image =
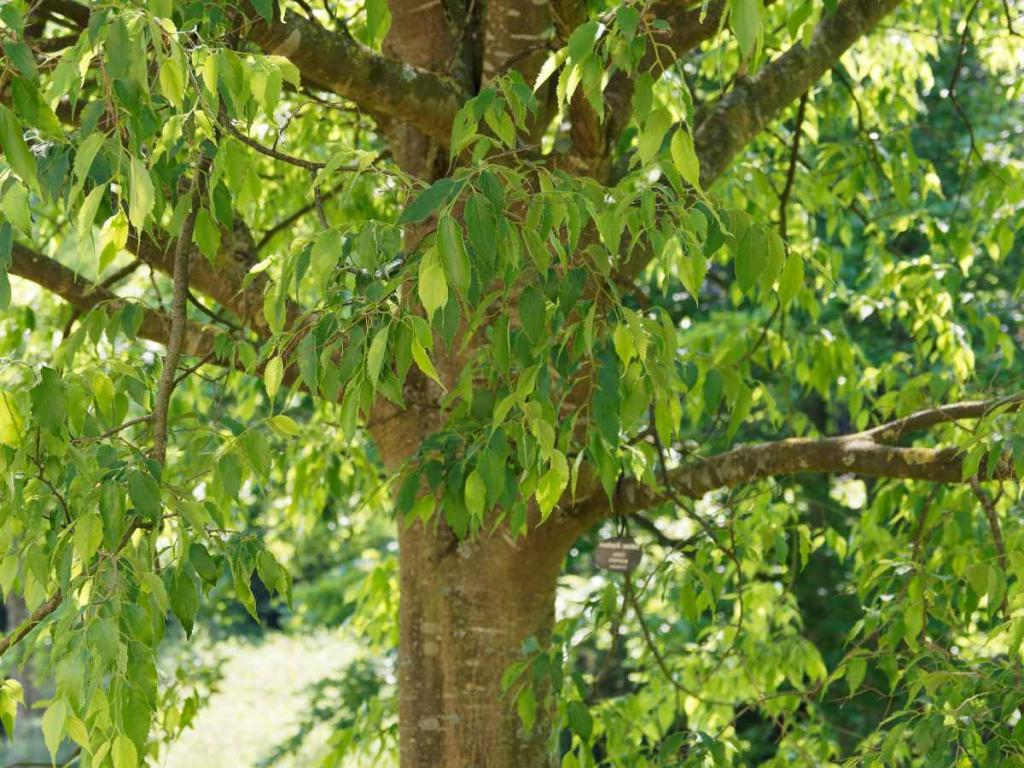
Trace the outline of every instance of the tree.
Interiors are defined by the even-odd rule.
[[[22,594],[34,613],[0,642],[0,651],[47,640],[58,691],[42,720],[48,746],[77,741],[84,765],[132,766],[188,722],[159,693],[155,656],[170,612],[190,634],[204,596],[225,580],[255,615],[251,576],[286,597],[292,586],[272,529],[342,494],[332,474],[344,460],[356,495],[395,517],[399,542],[398,717],[402,766],[495,766],[696,764],[740,762],[753,741],[748,715],[774,727],[775,760],[819,765],[832,759],[1021,762],[1024,737],[1013,713],[1019,701],[1021,533],[1015,500],[1024,457],[1019,370],[1021,149],[995,137],[1020,114],[1020,48],[1010,5],[848,0],[825,2],[478,3],[252,4],[17,1],[1,8],[0,142],[4,151],[0,264],[61,299],[31,302],[26,282],[0,283],[6,321],[0,443],[4,479],[0,588]],[[567,557],[601,524],[651,537],[646,583],[622,576],[555,621],[555,597]],[[838,563],[860,610],[840,655],[826,659],[804,631],[796,581],[814,556]],[[874,695],[891,704],[845,744],[828,707],[841,678],[853,697],[868,676]],[[915,133],[945,65],[943,93],[966,143],[922,149]],[[268,537],[241,528],[240,505],[266,503]],[[864,511],[856,522],[819,511],[830,504]],[[605,696],[607,665],[629,678]],[[588,669],[576,654],[587,647],[605,661]],[[684,517],[683,539],[672,538],[664,520]],[[635,630],[623,663],[622,629]]]

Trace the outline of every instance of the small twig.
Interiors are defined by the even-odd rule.
[[[787,209],[795,178],[796,169],[799,157],[799,148],[803,130],[803,124],[810,91],[805,91],[800,100],[797,112],[787,174],[785,184],[779,199],[779,226],[780,234],[783,240],[787,240]]]
[[[753,355],[765,341],[768,332],[775,319],[780,313],[782,306],[782,302],[780,300],[764,326],[759,337],[752,347],[737,361],[737,365],[743,363]]]
[[[201,187],[208,162],[204,159],[192,183],[191,196],[191,208],[184,222],[175,246],[173,280],[173,292],[171,314],[171,325],[165,358],[152,415],[154,426],[154,441],[151,456],[162,465],[165,461],[166,455],[169,404],[175,384],[175,374],[187,326],[187,303],[190,249],[193,232],[200,203]]]
[[[996,550],[999,566],[1005,576],[1008,571],[1008,564],[1005,546],[998,515],[995,505],[992,499],[982,487],[976,477],[972,477],[970,481],[971,489],[981,504],[986,516],[991,533],[994,547]],[[1007,609],[1007,591],[1004,587],[1000,609],[1005,616]]]
[[[199,361],[185,369],[177,377],[174,383],[176,387],[179,383],[197,371],[203,366],[209,363],[214,357],[213,353],[209,353],[202,357]]]
[[[314,199],[319,220],[321,225],[324,229],[328,229],[329,226],[324,209],[322,192],[320,184],[316,180],[316,175],[314,172],[313,177],[313,187]]]
[[[241,327],[220,313],[208,307],[199,300],[190,289],[187,292],[187,298],[190,303],[212,319],[221,323],[237,333],[242,331]]]
[[[325,167],[325,163],[310,161],[284,153],[266,146],[242,133],[227,118],[223,118],[221,122],[232,136],[258,152],[274,159],[311,171],[315,173]]]
[[[137,259],[116,271],[103,280],[92,287],[91,292],[101,292],[109,289],[136,271],[142,264],[142,260]],[[64,338],[68,337],[75,322],[80,318],[83,313],[80,309],[75,308],[64,328],[63,333]]]
[[[1013,36],[1020,36],[1020,34],[1014,29],[1011,11],[1009,4],[1009,0],[1003,0],[1002,4],[1008,33]]]
[[[71,442],[77,444],[99,441],[112,436],[124,430],[136,425],[150,421],[152,418],[152,414],[142,415],[124,422],[120,425],[104,432],[94,437],[82,438],[77,438]]]
[[[264,233],[260,240],[257,244],[255,249],[258,253],[269,243],[272,238],[285,229],[293,224],[305,215],[317,207],[317,201],[316,200],[303,206],[274,225]],[[329,198],[333,196],[343,189],[345,183],[344,181],[329,189],[322,197]]]

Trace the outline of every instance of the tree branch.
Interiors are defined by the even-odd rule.
[[[101,304],[122,305],[125,301],[108,289],[92,284],[73,271],[56,261],[15,242],[12,249],[12,262],[9,269],[10,273],[35,283],[60,296],[81,312],[86,312]],[[139,332],[140,336],[166,345],[170,339],[171,320],[163,313],[143,307],[143,319]],[[183,350],[190,355],[203,356],[213,349],[215,335],[202,327],[193,327],[188,334]]]
[[[285,12],[283,20],[276,16],[270,23],[260,18],[252,22],[248,37],[267,52],[288,58],[299,70],[303,77],[315,85],[351,100],[371,113],[397,119],[412,126],[446,146],[449,141],[452,122],[465,97],[452,81],[430,72],[381,55],[356,40],[344,29],[330,30],[291,12]]]
[[[171,322],[167,347],[152,414],[154,440],[152,456],[161,466],[165,462],[170,399],[175,385],[175,375],[187,329],[187,298],[189,291],[189,266],[191,246],[206,166],[204,161],[193,180],[190,194],[191,206],[177,239],[174,256],[173,289],[171,312]]]
[[[63,594],[59,589],[33,612],[26,621],[7,635],[0,639],[0,658],[4,655],[8,650],[19,642],[32,631],[35,627],[56,610],[62,604]]]
[[[736,155],[772,120],[789,104],[810,88],[850,46],[873,29],[885,15],[899,5],[900,0],[843,0],[831,15],[826,15],[818,25],[808,46],[798,43],[764,67],[751,78],[739,81],[734,89],[711,106],[695,132],[695,146],[701,162],[701,182],[707,188],[723,173]]]
[[[759,70],[752,78],[739,80],[735,88],[699,113],[694,137],[695,149],[701,163],[701,185],[707,188],[726,171],[734,157],[792,102],[808,91],[850,46],[873,29],[885,15],[900,4],[900,0],[843,0],[831,15],[826,15],[816,28],[808,47],[799,42]],[[639,274],[654,255],[650,248],[638,248],[619,271],[627,278]]]
[[[615,512],[633,513],[670,500],[676,495],[698,499],[711,490],[732,488],[766,478],[809,473],[831,473],[854,474],[871,477],[909,479],[946,483],[959,483],[973,479],[962,477],[963,453],[959,448],[898,447],[884,443],[895,437],[942,423],[972,418],[979,418],[1008,403],[1017,408],[1024,404],[1024,393],[1018,393],[1008,398],[981,402],[964,402],[920,412],[868,430],[843,436],[817,439],[797,438],[740,447],[673,470],[667,474],[668,491],[633,482],[622,483],[613,505],[600,491],[592,493],[576,506],[575,513],[588,525]],[[1014,475],[1009,461],[1002,461],[991,470],[993,479],[1006,479]],[[975,479],[986,479],[989,468],[983,462]]]

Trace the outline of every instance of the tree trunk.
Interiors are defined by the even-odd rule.
[[[518,716],[514,696],[501,693],[501,679],[507,668],[521,656],[522,643],[532,635],[543,645],[549,640],[554,617],[554,597],[562,557],[557,547],[545,546],[539,554],[536,541],[520,539],[516,542],[501,531],[459,543],[447,528],[432,521],[426,527],[419,522],[400,534],[400,577],[401,583],[399,672],[401,768],[542,768],[553,763],[550,747],[550,715],[539,702],[535,726],[526,733]]]

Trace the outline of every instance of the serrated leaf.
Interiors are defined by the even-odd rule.
[[[539,480],[537,490],[535,494],[542,519],[547,517],[558,502],[566,488],[569,480],[569,470],[568,463],[564,455],[560,451],[554,450],[551,454],[551,461],[549,469]]]
[[[45,743],[52,760],[56,761],[56,756],[62,740],[67,713],[67,703],[62,699],[57,699],[50,704],[43,716],[41,726]]]
[[[472,517],[482,518],[485,510],[487,493],[484,481],[478,470],[474,469],[467,477],[465,482],[464,495],[466,507]]]
[[[444,272],[433,253],[428,253],[422,259],[419,267],[418,288],[418,293],[420,300],[427,312],[428,318],[433,316],[436,311],[444,307],[448,301],[448,289],[447,282]]]
[[[281,356],[274,356],[267,364],[264,370],[264,382],[268,398],[273,400],[278,392],[283,379],[284,366]]]
[[[693,140],[689,132],[684,128],[680,128],[674,134],[670,146],[670,150],[674,165],[681,175],[690,185],[699,190],[700,186],[700,163],[695,151]]]
[[[762,0],[730,0],[731,12],[731,25],[735,33],[742,52],[744,56],[749,56],[753,51],[761,34],[762,20]]]
[[[389,326],[385,325],[376,332],[370,344],[366,359],[367,374],[371,382],[376,385],[379,379],[383,366],[384,359],[389,333]]]
[[[461,230],[458,224],[450,216],[445,216],[440,220],[437,236],[438,250],[442,258],[449,283],[461,293],[465,294],[470,284],[470,265]]]
[[[296,436],[301,433],[301,429],[296,421],[287,416],[282,414],[278,414],[268,418],[268,423],[273,431],[282,436]]]
[[[444,389],[444,385],[440,378],[425,349],[417,338],[413,338],[411,342],[411,351],[413,359],[420,370]]]
[[[23,137],[22,129],[16,117],[7,107],[0,105],[0,144],[4,151],[4,159],[24,182],[34,189],[38,189],[38,183],[35,160]]]
[[[593,729],[593,720],[591,715],[587,706],[581,702],[575,701],[571,701],[567,707],[567,718],[571,729],[580,736],[584,742],[589,742]]]
[[[79,517],[75,524],[74,541],[74,551],[83,563],[88,562],[96,552],[103,538],[103,526],[102,519],[97,513],[87,513]]]
[[[197,212],[194,226],[193,239],[202,254],[212,263],[215,259],[219,250],[221,237],[220,230],[212,214],[204,207]]]
[[[846,672],[845,676],[851,697],[855,693],[864,679],[866,672],[866,662],[864,658],[857,657],[849,661],[846,666]]]
[[[160,489],[155,479],[147,473],[137,470],[133,470],[128,475],[128,488],[129,496],[136,510],[144,516],[154,521],[159,518],[161,511],[161,504]]]
[[[133,156],[130,163],[130,189],[128,218],[135,229],[142,229],[146,220],[154,206],[154,188],[148,170],[141,160]]]
[[[136,748],[134,743],[129,737],[124,734],[120,734],[114,739],[111,751],[111,757],[114,768],[138,768],[138,757]]]
[[[398,225],[413,224],[423,221],[453,199],[460,192],[464,182],[445,178],[436,182],[414,199],[410,205],[404,210],[397,221]]]
[[[746,232],[736,247],[735,260],[735,273],[739,286],[744,293],[749,293],[756,285],[758,279],[765,267],[766,261],[765,244],[756,227],[752,226]]]
[[[778,293],[781,303],[785,306],[797,296],[803,284],[804,279],[803,260],[794,253],[790,253],[786,260],[785,264],[779,278],[778,287]]]
[[[531,687],[525,686],[517,698],[517,711],[525,731],[529,733],[532,729],[536,719],[536,701],[535,696]]]

